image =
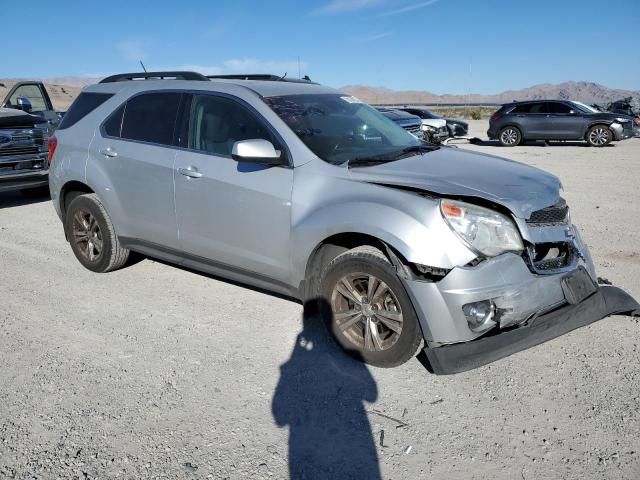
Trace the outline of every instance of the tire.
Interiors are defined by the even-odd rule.
[[[604,125],[595,125],[590,127],[586,134],[585,138],[589,146],[596,147],[602,147],[606,146],[612,142],[613,138],[613,133],[608,126]]]
[[[323,304],[329,306],[323,316],[329,330],[334,338],[350,355],[374,366],[386,368],[393,367],[403,364],[414,356],[423,338],[417,317],[411,301],[394,268],[380,250],[369,246],[363,246],[344,252],[331,261],[324,269],[320,279],[319,294]],[[373,285],[369,288],[369,280],[374,279]],[[374,298],[366,298],[367,294]]]
[[[94,194],[83,194],[74,198],[67,208],[64,225],[65,231],[73,252],[78,260],[85,268],[98,273],[104,273],[116,270],[124,266],[129,257],[130,251],[120,246],[113,224],[98,196]]]
[[[30,188],[20,190],[21,194],[26,197],[31,198],[42,198],[50,196],[50,191],[48,186],[44,186],[40,187]]]
[[[507,147],[512,147],[516,146],[520,144],[522,140],[522,134],[520,130],[516,127],[512,126],[508,126],[501,129],[498,135],[498,139],[501,145]]]

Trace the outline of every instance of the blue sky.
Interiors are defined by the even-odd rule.
[[[639,52],[640,0],[616,0],[615,5],[601,0],[291,0],[129,1],[65,0],[4,0],[1,33],[4,43],[0,72],[0,78],[27,77],[100,76],[116,72],[139,71],[139,59],[150,69],[188,68],[210,73],[276,73],[297,76],[299,56],[303,73],[322,83],[338,87],[356,84],[383,86],[394,89],[416,89],[442,93],[492,93],[543,83],[557,83],[569,80],[593,81],[613,88],[640,89],[640,56]]]

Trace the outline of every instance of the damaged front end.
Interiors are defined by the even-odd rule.
[[[524,247],[521,252],[508,252],[451,269],[445,276],[436,282],[406,280],[405,284],[420,317],[426,342],[425,355],[433,372],[437,374],[452,374],[475,368],[544,342],[575,329],[615,314],[640,314],[640,305],[630,296],[616,287],[598,285],[594,266],[587,247],[582,240],[578,231],[570,222],[569,209],[561,198],[555,205],[532,212],[528,219],[514,219],[522,236]]]

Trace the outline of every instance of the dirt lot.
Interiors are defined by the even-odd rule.
[[[640,479],[640,323],[629,317],[614,317],[480,369],[446,378],[429,375],[417,360],[392,370],[367,368],[342,356],[319,327],[302,319],[302,307],[296,303],[148,260],[112,274],[98,275],[83,269],[73,256],[49,201],[31,203],[17,194],[0,194],[0,478],[286,478],[290,467],[297,478],[373,478],[398,479],[430,478],[465,479]],[[600,274],[640,298],[640,139],[633,139],[608,148],[596,149],[573,145],[506,148],[486,145],[468,147],[536,165],[561,176],[574,219],[590,245]],[[486,121],[472,122],[472,134],[484,136]]]

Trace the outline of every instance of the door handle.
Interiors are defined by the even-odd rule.
[[[99,152],[106,157],[112,158],[117,157],[118,154],[110,147],[108,147],[108,148],[100,150]]]
[[[190,178],[201,178],[203,174],[199,172],[195,167],[190,166],[186,168],[178,168],[178,171],[180,174]]]

